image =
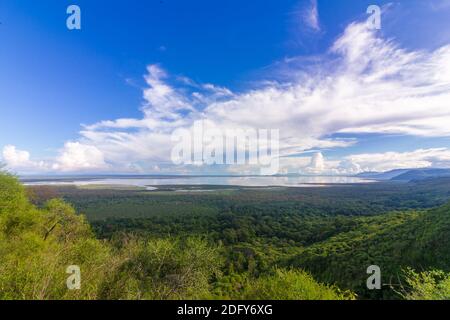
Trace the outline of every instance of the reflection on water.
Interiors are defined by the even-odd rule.
[[[227,176],[219,177],[203,177],[180,177],[160,178],[156,177],[148,178],[129,178],[81,179],[77,180],[77,178],[60,180],[54,179],[45,179],[25,182],[26,185],[78,185],[82,186],[89,185],[111,185],[132,186],[145,187],[150,190],[155,189],[150,186],[179,185],[212,185],[262,187],[278,186],[301,187],[308,187],[320,185],[358,183],[367,183],[373,181],[356,177],[334,176],[292,176],[288,177],[284,176],[270,177],[265,176],[261,177],[251,176],[253,177],[231,177]]]

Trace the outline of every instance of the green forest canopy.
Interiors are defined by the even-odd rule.
[[[308,236],[297,235],[295,229],[286,228],[278,221],[264,218],[265,224],[253,230],[249,214],[228,212],[224,215],[219,212],[207,212],[195,217],[210,219],[215,216],[221,217],[212,231],[201,236],[196,228],[205,229],[205,224],[191,224],[191,233],[182,230],[184,220],[178,214],[167,220],[145,220],[151,232],[135,232],[131,229],[117,230],[106,238],[95,233],[84,216],[76,213],[73,207],[61,199],[51,199],[37,205],[31,203],[24,188],[15,177],[5,173],[0,173],[0,299],[353,299],[357,296],[352,292],[367,294],[354,274],[354,268],[372,261],[382,262],[384,269],[401,274],[405,286],[396,290],[396,298],[415,299],[449,299],[449,287],[449,252],[448,233],[450,211],[448,206],[428,211],[400,212],[369,217],[341,217],[337,219],[321,216],[303,219],[293,216]],[[81,290],[68,290],[66,269],[69,265],[79,265],[81,272]],[[274,227],[292,240],[268,241]],[[424,262],[431,271],[416,272],[411,269],[402,269],[411,266],[419,268]],[[314,228],[329,230],[320,236],[315,235]],[[410,249],[403,255],[392,255],[393,252],[401,252],[406,248]],[[248,251],[256,253],[256,258],[249,259]],[[317,282],[312,275],[324,282]],[[262,249],[267,254],[258,254]],[[440,267],[443,271],[433,270]]]

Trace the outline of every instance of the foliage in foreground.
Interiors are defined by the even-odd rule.
[[[419,211],[394,212],[372,217],[364,218],[364,222],[353,230],[341,233],[322,242],[314,244],[304,249],[301,253],[290,258],[288,264],[310,271],[317,280],[334,283],[343,288],[347,288],[367,298],[384,299],[400,298],[392,287],[397,288],[404,282],[413,279],[411,273],[403,271],[408,268],[413,268],[417,270],[442,270],[446,272],[450,272],[450,205],[446,205],[429,210]],[[381,290],[368,290],[365,284],[366,277],[365,270],[369,265],[377,265],[381,268],[383,285]],[[429,282],[430,286],[438,283]],[[427,276],[421,280],[428,280]]]
[[[406,288],[402,294],[406,300],[450,300],[450,273],[446,273],[442,271],[435,270],[420,272],[419,273],[411,269],[405,271],[408,290]]]
[[[243,290],[242,299],[253,299],[256,295],[259,299],[272,300],[294,300],[298,299],[305,300],[342,300],[353,299],[356,297],[350,291],[342,292],[337,288],[324,285],[317,282],[307,272],[300,270],[287,270],[277,269],[274,275],[260,277],[254,281]]]
[[[256,279],[246,275],[236,290],[223,289],[218,291],[218,284],[223,283],[224,276],[220,275],[221,265],[220,248],[210,246],[205,240],[197,238],[173,239],[149,239],[125,238],[118,241],[102,241],[95,238],[90,226],[82,215],[77,215],[72,207],[61,200],[50,200],[40,209],[31,204],[27,198],[23,187],[14,176],[0,173],[0,299],[196,299],[200,298],[255,299],[343,299],[353,298],[350,293],[341,294],[336,288],[319,284],[309,275],[302,271],[286,271],[280,269],[271,274],[263,275]],[[66,268],[71,265],[78,265],[81,271],[81,290],[68,290],[66,284],[67,277]]]

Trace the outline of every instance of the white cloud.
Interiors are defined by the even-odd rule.
[[[302,172],[314,174],[319,174],[323,173],[326,168],[325,161],[325,160],[322,153],[320,152],[315,152],[311,158],[310,164],[302,170]]]
[[[308,27],[315,31],[320,31],[320,27],[319,16],[317,0],[310,0],[310,2],[309,7],[304,10],[302,15],[305,23]]]
[[[364,171],[374,171],[369,169],[363,170],[362,169],[359,163],[356,163],[351,160],[347,159],[343,159],[345,160],[340,161],[337,167],[332,170],[334,173],[351,175],[360,173]]]
[[[7,169],[16,170],[27,173],[38,173],[52,171],[71,172],[96,171],[108,169],[108,166],[105,161],[102,152],[94,146],[88,145],[84,145],[79,142],[66,142],[62,151],[61,149],[58,156],[55,160],[37,161],[30,160],[30,152],[18,149],[14,146],[8,145],[3,148],[2,156]]]
[[[56,162],[52,164],[52,169],[59,171],[75,171],[98,170],[104,170],[108,168],[107,164],[105,162],[103,154],[97,147],[90,145],[85,145],[78,142],[67,142],[64,146],[56,160]]]
[[[391,152],[381,153],[359,154],[346,157],[347,163],[360,167],[360,171],[385,171],[404,168],[425,168],[429,167],[450,168],[450,150],[446,148],[432,148],[430,149],[420,149],[409,152]]]
[[[17,149],[16,146],[11,145],[7,145],[3,147],[2,154],[2,159],[7,168],[9,169],[25,171],[39,171],[46,170],[46,163],[43,161],[34,161],[30,160],[30,154],[28,151],[22,150]]]
[[[21,150],[16,149],[16,147],[11,145],[8,145],[3,148],[3,158],[6,163],[7,164],[13,166],[22,166],[28,164],[30,161],[30,156],[29,152]]]
[[[350,175],[372,171],[382,172],[397,169],[430,168],[430,167],[441,168],[450,168],[450,149],[446,148],[431,148],[427,149],[419,149],[408,152],[394,152],[374,153],[356,154],[347,156],[340,160],[326,160],[321,152],[314,153],[311,157],[301,158],[302,160],[298,164],[301,173],[314,174],[331,174]],[[309,163],[304,162],[308,159]]]

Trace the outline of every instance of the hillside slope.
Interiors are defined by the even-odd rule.
[[[336,284],[343,288],[353,289],[363,297],[380,298],[390,298],[396,296],[388,284],[397,285],[402,282],[400,275],[407,266],[418,270],[439,269],[450,272],[450,203],[441,207],[424,211],[395,212],[374,217],[360,218],[366,221],[356,229],[345,233],[340,234],[323,242],[314,244],[292,259],[289,264],[309,270],[319,280]],[[379,291],[368,291],[366,287],[366,268],[371,265],[377,265],[381,267],[383,290]]]
[[[391,180],[392,181],[417,181],[426,179],[437,178],[450,177],[450,169],[446,168],[441,169],[439,168],[419,168],[417,169],[396,169],[384,172],[364,172],[357,175],[356,176],[361,178],[365,178],[383,181]]]
[[[415,170],[411,170],[407,172],[403,173],[392,178],[391,180],[398,181],[406,181],[421,180],[434,178],[438,178],[449,177],[450,175],[450,170],[448,169],[417,169]]]

